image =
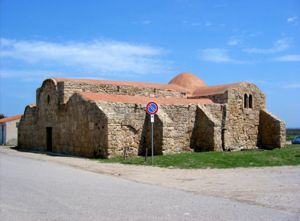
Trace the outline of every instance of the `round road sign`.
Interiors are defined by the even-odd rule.
[[[149,102],[146,106],[146,112],[151,115],[152,115],[156,114],[158,110],[158,106],[157,103],[153,102]]]

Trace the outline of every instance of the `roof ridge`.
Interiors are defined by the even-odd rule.
[[[64,81],[79,82],[90,84],[109,84],[119,86],[129,86],[144,87],[151,88],[164,89],[175,90],[183,92],[188,92],[188,90],[187,89],[177,85],[173,85],[160,83],[152,82],[137,82],[127,81],[109,80],[91,79],[71,78],[66,78],[54,77],[49,79],[53,79],[58,82],[60,81]]]
[[[82,92],[78,93],[75,93],[88,100],[93,101],[100,101],[116,103],[120,103],[141,104],[146,104],[151,101],[155,101],[159,104],[183,104],[181,105],[197,103],[202,104],[213,104],[212,100],[204,98],[200,99],[175,98],[163,98],[161,97],[157,98],[142,96],[141,96],[119,95],[89,92]]]
[[[190,97],[211,95],[216,94],[223,93],[227,90],[236,88],[240,86],[244,83],[247,83],[245,82],[239,82],[235,83],[224,84],[218,85],[206,86],[199,88],[197,88]]]

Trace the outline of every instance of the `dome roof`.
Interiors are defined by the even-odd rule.
[[[185,72],[179,74],[175,77],[168,83],[171,85],[176,85],[187,89],[192,92],[192,91],[196,90],[196,89],[201,87],[205,87],[206,85],[203,80],[202,80],[195,75],[190,73]]]

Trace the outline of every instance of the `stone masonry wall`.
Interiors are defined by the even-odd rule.
[[[99,102],[97,104],[103,111],[107,113],[108,121],[108,150],[110,156],[122,156],[125,154],[129,156],[136,155],[144,155],[147,147],[149,152],[151,147],[150,136],[150,132],[151,126],[149,117],[145,111],[145,105],[137,104],[114,103],[104,102]],[[154,130],[154,144],[155,154],[161,154],[167,147],[165,141],[167,135],[166,131],[168,122],[165,118],[169,117],[166,115],[157,114],[155,117]],[[160,105],[160,112],[161,114],[164,108]]]
[[[226,91],[223,93],[210,95],[202,96],[193,96],[188,99],[193,99],[206,98],[210,99],[215,103],[222,104],[226,104],[228,101],[228,91]]]
[[[255,85],[247,83],[243,83],[238,89],[230,89],[228,92],[228,103],[226,108],[224,130],[224,146],[225,150],[236,150],[244,148],[248,149],[257,147],[258,137],[259,116],[261,110],[265,109],[265,96]],[[252,108],[244,108],[244,94],[252,95],[253,99],[253,104]]]
[[[210,111],[207,110],[204,106],[205,105],[198,105],[195,123],[191,140],[191,148],[192,148],[196,151],[220,151],[222,150],[221,127],[221,120],[213,116]]]
[[[253,84],[248,83],[244,82],[245,83],[240,83],[239,87],[235,89],[229,89],[223,94],[219,94],[203,96],[196,98],[208,98],[212,99],[216,103],[224,104],[223,110],[216,113],[222,113],[222,123],[221,136],[224,150],[233,150],[257,148],[260,144],[261,141],[259,135],[259,126],[261,123],[264,125],[263,120],[260,120],[260,112],[265,109],[265,95],[260,91],[258,87]],[[284,126],[281,125],[273,128],[273,133],[279,136],[273,136],[280,140],[284,140],[283,136]],[[245,95],[252,96],[252,107],[245,107]],[[269,142],[277,145],[278,146],[280,142]]]
[[[88,111],[85,107],[89,105],[84,101],[81,101],[72,97],[73,101],[66,104],[62,104],[62,92],[73,94],[74,90],[85,91],[89,90],[94,91],[104,90],[105,92],[114,93],[118,90],[121,94],[128,93],[131,95],[140,93],[153,92],[152,89],[147,88],[139,92],[132,88],[119,88],[112,85],[90,85],[74,84],[69,82],[62,84],[60,82],[56,85],[54,81],[50,80],[46,80],[41,88],[37,90],[38,116],[38,122],[36,126],[40,132],[35,145],[46,148],[46,138],[45,127],[53,127],[53,151],[83,155],[91,155],[91,151],[103,156],[110,155],[123,155],[125,150],[127,155],[136,155],[143,152],[145,148],[150,146],[149,134],[150,132],[150,125],[146,116],[144,106],[135,104],[121,104],[97,103],[97,109],[101,109],[107,118],[106,131],[107,140],[106,151],[101,147],[95,148],[96,142],[92,144],[88,141],[94,139],[91,128],[95,127],[90,119],[85,119],[85,112],[91,118],[95,117],[97,111]],[[155,152],[158,154],[179,152],[190,149],[191,138],[196,115],[196,104],[192,105],[162,105],[159,112],[156,116],[156,120],[154,125],[155,137]],[[182,92],[176,95],[169,93],[179,93],[176,91],[158,91],[155,93],[164,93],[165,97],[172,96],[178,97],[183,96]]]
[[[172,151],[180,151],[183,149],[178,148],[173,138],[176,133],[176,127],[177,129],[176,121],[174,122],[166,112],[163,106],[160,106],[159,111],[156,115],[162,123],[162,140],[160,144],[161,144],[161,152],[164,154],[171,153],[175,153]]]
[[[259,135],[259,146],[263,148],[269,148],[267,149],[279,147],[280,148],[284,147],[286,143],[286,132],[285,123],[270,113],[263,110],[261,110],[260,113]]]
[[[190,105],[164,105],[161,109],[165,112],[169,119],[167,120],[169,121],[165,126],[164,142],[163,153],[175,153],[182,152],[186,150],[190,150],[190,141],[193,129],[195,118],[196,111],[196,107],[195,103]]]
[[[151,144],[150,136],[151,130],[151,125],[149,117],[145,110],[145,105],[137,104],[114,103],[104,102],[99,101],[97,104],[99,108],[103,110],[107,114],[108,120],[108,156],[129,156],[144,155],[147,148],[150,154]],[[165,132],[166,126],[168,122],[164,117],[168,117],[165,115],[155,115],[154,132],[154,154],[162,154],[166,147],[165,139]],[[160,114],[162,111],[160,109]]]
[[[39,150],[46,150],[46,127],[54,127],[59,121],[59,113],[58,99],[57,88],[52,80],[47,80],[43,82],[43,86],[37,90],[36,99],[37,97],[37,106],[32,108],[26,108],[24,115],[20,123],[19,133],[24,134],[28,134],[25,136],[21,135],[21,139],[18,145],[24,148],[29,147]],[[55,130],[52,132],[55,133]]]
[[[145,105],[103,102],[98,101],[96,105],[106,113],[107,113],[108,121],[108,151],[110,156],[135,155],[144,155],[147,147],[149,152],[151,147],[150,138],[150,130],[151,126],[149,117],[145,112]],[[154,146],[155,154],[161,154],[181,152],[190,150],[191,140],[193,130],[195,122],[197,105],[193,104],[194,105],[160,105],[158,114],[155,116],[154,131]],[[207,105],[208,109],[213,110],[211,115],[215,115],[219,123],[220,121],[221,113],[217,113],[221,110],[220,105]]]
[[[198,119],[197,112],[197,104],[191,104],[189,105],[165,105],[160,108],[160,113],[162,109],[163,111],[168,117],[168,118],[162,116],[164,124],[163,149],[163,153],[174,153],[186,151],[191,151],[192,135],[195,127],[195,123]],[[208,109],[211,113],[217,120],[215,121],[220,121],[222,116],[221,115],[221,105],[215,104],[204,104],[202,106]]]
[[[143,127],[145,119],[145,111],[143,105],[133,104],[116,103],[102,102],[97,102],[97,106],[107,114],[107,122],[108,132],[107,136],[108,142],[108,156],[122,156],[125,154],[129,156],[138,155],[141,139],[143,131]]]
[[[84,100],[79,95],[75,94],[76,95],[72,96],[66,106],[59,111],[59,119],[57,123],[53,126],[53,144],[54,150],[52,151],[63,153],[73,154],[83,156],[107,156],[107,119],[105,114],[99,109],[95,103],[91,103]]]
[[[73,95],[66,104],[59,104],[59,97],[57,93],[58,88],[51,81],[47,81],[38,92],[39,106],[35,108],[27,108],[21,129],[21,139],[20,146],[25,147],[35,147],[41,150],[46,150],[46,128],[51,126],[53,135],[53,152],[65,153],[86,156],[116,156],[144,154],[147,147],[150,151],[151,144],[150,139],[150,128],[149,117],[145,111],[145,105],[103,102],[95,102],[87,101],[78,94]],[[154,142],[155,154],[169,153],[173,153],[185,151],[190,151],[191,139],[196,117],[197,104],[189,105],[160,105],[158,114],[155,116],[154,131]],[[212,104],[204,106],[218,119],[221,117],[220,105]]]
[[[88,101],[78,94],[74,94],[75,91],[80,92],[87,91],[118,94],[135,95],[151,97],[186,97],[184,93],[178,91],[149,88],[142,88],[129,86],[97,85],[69,82],[56,82],[50,79],[43,82],[42,87],[37,90],[37,107],[27,107],[19,126],[19,147],[46,150],[47,142],[46,127],[52,128],[53,144],[53,151],[84,156],[100,156],[104,157],[145,154],[146,148],[151,149],[149,116],[145,112],[145,104],[136,104],[116,103],[100,101]],[[186,151],[192,151],[191,147],[197,150],[236,150],[244,148],[254,148],[258,146],[282,146],[285,138],[284,130],[285,126],[280,120],[265,112],[265,96],[255,85],[247,83],[241,83],[238,89],[229,89],[224,94],[209,96],[217,103],[200,105],[194,104],[186,105],[164,104],[159,106],[159,113],[155,116],[154,133],[154,142],[155,154],[176,153]],[[253,97],[252,107],[245,107],[244,94]],[[274,137],[269,137],[272,132]]]
[[[37,127],[37,123],[38,117],[37,108],[28,106],[25,109],[24,114],[20,121],[18,131],[18,146],[22,148],[30,147],[32,149],[40,149],[41,146],[39,142],[39,134],[40,132]]]
[[[97,107],[95,103],[90,103],[85,101],[78,95],[74,95],[67,104],[62,105],[58,105],[54,88],[48,89],[55,85],[46,86],[39,92],[39,106],[34,108],[27,107],[25,111],[24,116],[21,120],[19,128],[19,146],[23,148],[46,150],[47,143],[46,128],[51,126],[52,130],[52,140],[53,152],[65,153],[83,156],[107,156],[107,120],[105,114]],[[48,95],[50,95],[50,101],[48,104]]]

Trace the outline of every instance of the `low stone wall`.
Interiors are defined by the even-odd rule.
[[[269,149],[279,147],[277,148],[281,148],[285,146],[286,142],[286,132],[285,123],[275,116],[268,112],[263,110],[260,111],[259,130],[259,145],[261,148],[265,148]]]

